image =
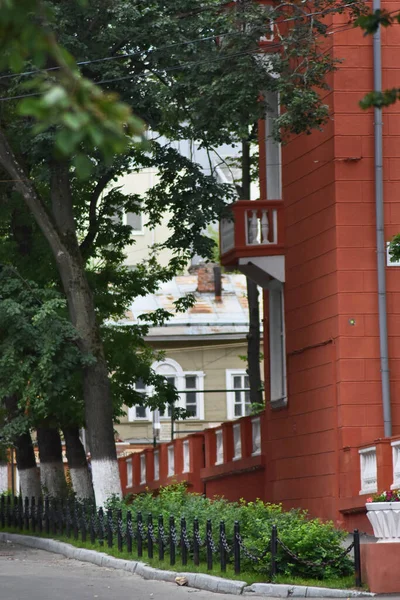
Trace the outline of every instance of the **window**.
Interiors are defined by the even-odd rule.
[[[144,406],[136,405],[128,409],[128,421],[143,420],[149,420],[150,416],[150,412],[148,408]],[[146,386],[144,382],[141,378],[138,378],[134,384],[134,389],[139,393],[145,397],[147,391]]]
[[[132,459],[128,459],[126,460],[127,478],[127,488],[132,487],[133,483],[133,476]]]
[[[287,403],[286,363],[285,333],[284,318],[284,297],[283,284],[276,280],[272,280],[269,284],[269,334],[270,368],[270,401],[272,406],[279,407]]]
[[[241,370],[227,370],[226,375],[226,386],[228,391],[227,394],[227,413],[228,419],[232,419],[250,415],[251,409],[249,383],[249,378],[245,371]]]
[[[168,446],[168,456],[167,454],[168,460],[168,477],[173,476],[175,473],[175,460],[174,447],[175,446],[172,445]]]
[[[223,444],[223,434],[222,430],[218,430],[215,432],[216,442],[216,460],[215,464],[218,465],[223,463],[224,461]]]
[[[270,91],[265,94],[266,101],[269,108],[266,115],[265,124],[266,166],[267,199],[274,200],[282,199],[282,186],[281,145],[273,137],[273,132],[274,122],[279,115],[279,95],[275,92]]]
[[[233,460],[237,460],[241,458],[242,457],[241,440],[241,427],[240,423],[238,423],[233,425],[233,441],[234,453]]]
[[[159,451],[154,451],[154,456],[153,454],[154,462],[154,480],[158,480],[160,475],[159,456]]]
[[[252,454],[253,456],[258,455],[261,453],[261,428],[260,419],[261,418],[257,417],[253,419],[252,420]]]
[[[146,483],[146,456],[145,454],[141,454],[140,457],[140,482],[141,484]]]
[[[123,221],[125,225],[129,225],[132,229],[132,234],[143,234],[143,223],[142,214],[138,213],[128,212],[129,213],[124,213],[124,217]]]
[[[186,473],[190,471],[190,455],[189,442],[190,441],[186,440],[183,443],[183,473]]]
[[[204,373],[197,371],[184,371],[179,363],[172,359],[168,358],[161,362],[153,364],[152,368],[159,374],[164,376],[169,384],[175,387],[179,394],[179,400],[175,406],[187,410],[189,414],[188,418],[204,420]],[[171,406],[167,406],[164,411],[160,411],[160,419],[171,419]]]

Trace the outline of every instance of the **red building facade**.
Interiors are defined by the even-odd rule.
[[[332,116],[322,132],[296,136],[281,148],[269,138],[271,114],[260,127],[260,200],[239,202],[234,206],[235,222],[221,223],[221,264],[240,269],[264,289],[264,328],[266,407],[261,419],[261,452],[248,452],[236,474],[233,450],[233,424],[226,425],[231,433],[222,435],[226,466],[219,466],[214,445],[221,439],[214,429],[203,434],[205,451],[193,473],[197,472],[195,491],[202,491],[206,480],[208,495],[217,494],[233,499],[259,497],[267,501],[310,510],[311,515],[333,520],[338,526],[368,528],[364,507],[366,497],[378,489],[400,486],[400,455],[396,436],[400,436],[400,266],[386,263],[386,295],[392,424],[392,437],[385,437],[383,417],[379,318],[378,311],[374,112],[360,110],[359,99],[374,88],[372,38],[348,25],[346,15],[331,17],[329,43],[332,55],[344,61],[329,79],[330,89],[323,100],[330,106]],[[388,242],[400,229],[400,103],[383,110],[384,235]],[[400,25],[396,24],[382,31],[382,88],[400,87]],[[389,11],[398,10],[397,3],[384,1],[381,6]],[[140,491],[133,482],[132,491]]]

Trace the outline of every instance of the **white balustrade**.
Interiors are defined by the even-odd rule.
[[[392,450],[392,454],[393,476],[393,482],[390,489],[396,489],[400,488],[400,440],[398,440],[391,442]]]
[[[183,473],[188,473],[190,470],[190,455],[189,442],[190,441],[186,440],[183,443]]]
[[[169,477],[174,475],[175,473],[175,456],[174,447],[175,446],[172,445],[168,446],[168,455],[167,453],[168,461],[168,475]]]
[[[359,450],[360,460],[360,464],[361,486],[360,495],[377,492],[377,470],[376,447],[372,446],[367,448]]]
[[[254,209],[245,211],[246,235],[246,245],[273,245],[278,243],[278,213],[277,209],[269,208],[260,209]]]
[[[154,456],[153,454],[154,460],[154,480],[159,480],[160,474],[159,454],[159,451],[154,451]]]
[[[261,454],[261,426],[260,419],[261,418],[257,417],[252,419],[252,456],[255,456]]]
[[[146,456],[143,454],[141,454],[140,457],[140,484],[142,484],[146,483]]]
[[[127,488],[132,487],[133,483],[133,474],[132,459],[128,459],[126,460],[127,478]]]
[[[225,254],[227,252],[231,250],[235,247],[235,224],[233,220],[229,219],[222,219],[220,223],[220,230],[221,234],[220,238],[221,248],[221,254]]]
[[[241,427],[240,423],[238,423],[233,425],[233,447],[234,453],[233,460],[237,460],[241,458],[242,456],[241,435]]]
[[[224,461],[223,434],[222,430],[218,430],[215,432],[216,442],[216,460],[215,464],[218,465],[223,463]]]

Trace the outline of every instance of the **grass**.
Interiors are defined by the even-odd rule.
[[[54,535],[23,530],[16,528],[9,528],[6,532],[28,535],[44,537],[68,543],[78,548],[82,548],[99,551],[117,558],[128,560],[138,560],[146,563],[155,568],[166,570],[174,571],[178,573],[183,572],[203,573],[234,580],[244,581],[249,585],[256,583],[265,583],[271,581],[268,574],[257,573],[245,571],[242,571],[239,575],[235,574],[232,566],[228,564],[225,573],[220,572],[219,561],[215,561],[213,569],[208,570],[204,563],[197,566],[190,564],[184,566],[180,563],[178,555],[176,565],[169,565],[169,553],[166,550],[164,560],[160,561],[156,556],[152,559],[147,557],[144,552],[142,557],[138,556],[136,547],[130,554],[125,550],[119,552],[116,546],[109,548],[106,543],[102,546],[97,541],[94,545],[89,541],[85,542],[64,536]],[[273,583],[305,586],[312,586],[328,588],[349,589],[355,589],[353,575],[342,577],[321,580],[317,579],[294,577],[288,577],[284,575],[277,575],[274,579]],[[368,589],[364,585],[362,589]]]

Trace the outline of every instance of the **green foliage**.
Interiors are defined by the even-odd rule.
[[[316,566],[308,566],[293,560],[278,546],[278,572],[284,576],[309,577],[320,579],[349,575],[352,571],[352,564],[348,557],[339,556],[343,553],[342,542],[346,536],[345,532],[335,529],[332,523],[325,523],[317,519],[310,519],[305,511],[296,510],[284,511],[281,505],[266,504],[260,500],[253,502],[229,502],[222,498],[209,499],[197,494],[188,493],[185,484],[177,484],[160,489],[157,496],[148,493],[126,498],[124,502],[114,498],[110,500],[109,507],[122,509],[125,515],[127,510],[131,510],[135,516],[140,510],[145,524],[149,512],[154,516],[163,515],[164,523],[168,523],[169,516],[173,514],[178,524],[180,517],[184,516],[190,526],[196,516],[199,520],[201,538],[205,538],[205,527],[207,519],[211,519],[216,542],[220,521],[224,520],[229,544],[231,544],[234,522],[239,521],[243,540],[248,549],[258,555],[262,555],[269,546],[272,525],[277,525],[279,537],[283,543],[302,559],[314,561]],[[268,551],[260,564],[255,566],[253,562],[243,557],[243,568],[248,571],[254,571],[269,574],[270,555]],[[337,557],[338,561],[334,565],[322,566],[323,561]]]

